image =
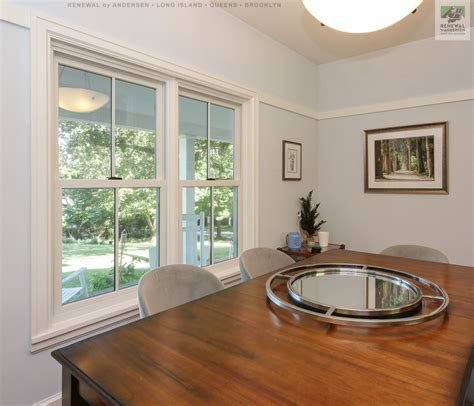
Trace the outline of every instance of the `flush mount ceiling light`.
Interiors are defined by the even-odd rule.
[[[319,21],[327,26],[339,31],[351,33],[366,33],[376,31],[387,27],[396,23],[414,11],[421,4],[423,0],[303,0],[304,7]]]
[[[59,87],[59,107],[66,110],[74,112],[85,113],[96,111],[105,105],[110,100],[109,96],[102,93],[87,89],[81,88]]]

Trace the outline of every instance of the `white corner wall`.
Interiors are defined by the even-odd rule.
[[[392,102],[392,110],[321,120],[317,125],[318,177],[317,187],[320,194],[323,217],[328,220],[327,228],[331,233],[333,241],[345,243],[350,249],[377,253],[391,244],[416,244],[430,246],[444,252],[454,264],[474,265],[474,188],[474,143],[474,101],[470,100],[397,110],[397,101],[404,101],[422,96],[430,96],[460,91],[473,91],[473,41],[437,41],[429,39],[318,67],[318,102],[320,111],[332,111],[347,114],[369,104]],[[449,195],[364,194],[364,130],[434,122],[449,121]]]

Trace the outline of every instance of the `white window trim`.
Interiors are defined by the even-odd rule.
[[[239,217],[243,223],[239,244],[239,253],[258,245],[258,172],[257,158],[258,154],[258,97],[256,93],[236,85],[161,60],[129,48],[50,21],[43,17],[33,15],[31,24],[32,136],[32,200],[31,219],[32,223],[31,248],[31,348],[34,352],[115,324],[138,316],[136,289],[127,289],[124,295],[116,295],[116,300],[100,297],[89,299],[90,307],[87,313],[79,311],[62,318],[55,317],[53,296],[54,290],[53,222],[52,179],[52,153],[49,135],[57,131],[52,120],[54,95],[52,91],[53,69],[53,46],[58,52],[73,53],[85,59],[91,58],[99,64],[109,65],[112,60],[114,66],[122,67],[126,71],[162,82],[165,89],[165,118],[164,139],[165,159],[163,171],[166,175],[160,189],[161,217],[170,225],[161,229],[160,245],[168,242],[179,242],[181,228],[172,225],[181,224],[179,210],[180,194],[178,169],[179,127],[178,107],[180,88],[241,104],[242,125],[241,132],[241,163],[242,199]],[[209,268],[221,278],[227,278],[238,271],[237,259],[217,264]],[[166,244],[162,257],[162,264],[181,262],[178,243]]]
[[[166,193],[166,185],[164,181],[162,168],[164,155],[160,149],[163,144],[164,116],[164,85],[160,82],[146,81],[132,75],[118,74],[113,71],[96,66],[92,63],[79,62],[61,55],[53,55],[53,61],[51,82],[57,81],[58,75],[57,65],[61,64],[111,77],[113,83],[118,79],[149,87],[156,90],[156,167],[156,179],[111,180],[103,179],[86,180],[78,179],[54,179],[58,170],[59,155],[57,137],[58,109],[58,93],[54,90],[51,102],[51,120],[55,127],[49,135],[49,139],[51,155],[51,172],[48,176],[53,177],[51,187],[51,206],[52,226],[51,233],[53,242],[52,251],[58,253],[62,252],[61,236],[62,232],[61,215],[61,193],[63,189],[78,188],[107,188],[115,191],[115,188],[151,188],[160,190],[160,201],[162,193]],[[61,256],[56,254],[52,257],[53,281],[52,317],[55,324],[59,325],[72,319],[82,319],[87,314],[94,314],[97,308],[108,308],[127,302],[133,302],[137,294],[136,285],[125,289],[118,289],[118,281],[115,277],[115,287],[114,291],[82,301],[62,305],[61,300],[62,283],[60,273],[56,271],[61,269]],[[114,100],[115,84],[112,88],[112,134],[114,134],[115,124]],[[166,260],[166,241],[159,243],[160,255],[160,260]],[[160,217],[166,214],[165,207],[160,204]],[[160,232],[166,230],[166,221],[161,228],[160,221]],[[119,237],[115,235],[115,245]]]
[[[212,254],[210,260],[211,264],[205,268],[220,275],[219,271],[238,268],[238,263],[237,259],[241,251],[240,246],[243,239],[241,230],[244,228],[243,219],[245,214],[241,201],[243,196],[241,174],[241,130],[242,124],[241,105],[238,103],[234,103],[214,97],[191,91],[185,88],[179,88],[179,95],[192,99],[207,103],[208,107],[207,112],[207,125],[208,137],[210,132],[210,104],[217,105],[229,108],[234,111],[234,174],[233,179],[197,180],[187,180],[179,179],[179,206],[182,211],[182,190],[186,187],[221,187],[225,186],[238,188],[237,211],[238,215],[237,238],[238,243],[236,257],[215,263],[212,262]],[[183,239],[182,222],[179,223],[179,252],[180,258],[183,258]],[[214,210],[211,206],[211,214]],[[210,161],[208,159],[208,166]]]

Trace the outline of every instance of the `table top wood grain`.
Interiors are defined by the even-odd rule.
[[[317,321],[306,315],[281,309],[267,301],[265,290],[266,275],[215,294],[55,351],[53,357],[80,379],[86,382],[110,403],[133,405],[181,404],[227,404],[400,405],[460,405],[460,392],[474,341],[474,268],[427,262],[341,250],[333,250],[307,259],[305,263],[355,263],[389,267],[416,274],[431,280],[444,288],[450,296],[450,304],[446,316],[420,325],[377,329],[332,326]]]

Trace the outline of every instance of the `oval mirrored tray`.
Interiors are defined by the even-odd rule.
[[[293,267],[275,274],[269,278],[266,285],[267,295],[271,301],[283,308],[307,313],[322,321],[343,325],[378,327],[416,324],[436,318],[445,311],[449,302],[448,294],[436,284],[418,276],[392,269],[356,264],[318,264]]]

